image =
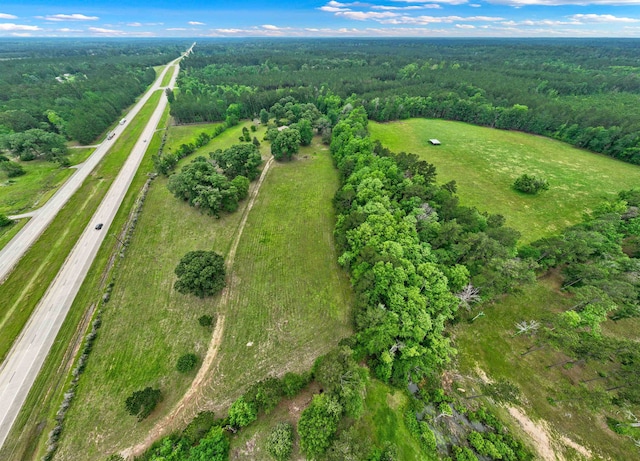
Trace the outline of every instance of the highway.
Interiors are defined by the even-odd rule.
[[[167,104],[166,94],[163,94],[159,103],[114,182],[38,305],[0,368],[0,447],[2,446],[53,343],[64,320],[103,241],[108,235],[110,226],[143,158],[148,144],[147,140],[151,140]],[[5,277],[21,256],[43,231],[58,211],[78,187],[103,156],[116,138],[105,141],[64,187],[73,180],[78,183],[64,193],[60,191],[43,207],[36,213],[29,223],[16,238],[22,234],[22,240],[18,247],[12,246],[7,255],[13,258],[13,263],[5,263],[5,253],[0,253],[1,269]],[[170,63],[146,94],[126,116],[127,122],[116,130],[118,136],[154,91],[159,89],[165,72],[174,67],[178,69],[180,57]],[[169,87],[173,89],[178,72],[175,71]],[[80,180],[80,170],[84,170],[86,165],[86,174]],[[94,229],[98,223],[104,224],[101,230]],[[100,150],[99,159],[93,159]],[[190,53],[195,43],[185,54]]]
[[[0,283],[3,283],[20,259],[39,237],[53,220],[57,214],[70,198],[80,187],[84,181],[108,152],[119,137],[155,91],[161,88],[163,73],[125,116],[126,121],[123,125],[118,124],[113,131],[116,135],[110,140],[105,139],[96,149],[87,160],[80,165],[74,173],[54,195],[40,208],[32,212],[17,216],[12,216],[12,218],[31,216],[30,220],[20,231],[0,252]],[[173,61],[164,71],[177,62]]]

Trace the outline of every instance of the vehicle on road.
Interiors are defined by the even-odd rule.
[[[112,132],[108,135],[107,139],[110,140],[115,136],[115,132]]]
[[[103,223],[98,223],[95,227],[96,230],[99,230],[103,228]]]
[[[147,139],[144,139],[143,142],[147,142]]]
[[[124,118],[120,120],[119,124],[122,125],[125,123],[126,123],[126,118]]]

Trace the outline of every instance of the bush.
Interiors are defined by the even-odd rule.
[[[523,174],[514,181],[513,186],[516,190],[529,194],[536,194],[541,191],[550,189],[548,183],[546,179],[537,177],[532,175]]]
[[[225,279],[225,275],[224,260],[222,256],[212,251],[207,251],[200,250],[188,252],[183,256],[175,270],[178,279],[174,286],[177,291],[184,294],[190,293],[200,297],[210,296],[222,290],[226,284]]]
[[[22,176],[26,173],[23,167],[19,164],[15,162],[10,161],[6,162],[0,162],[0,169],[6,172],[7,176],[10,178]]]
[[[198,357],[192,353],[188,353],[181,356],[178,360],[176,364],[176,368],[179,372],[183,373],[187,373],[193,370],[198,362]]]
[[[156,406],[163,398],[160,390],[148,387],[140,391],[135,391],[126,399],[125,404],[127,410],[129,414],[138,417],[138,421],[142,421],[144,419],[154,410]]]
[[[182,437],[187,439],[192,446],[205,436],[216,423],[214,412],[208,411],[202,411],[189,423],[182,433]]]
[[[213,320],[212,316],[206,315],[202,315],[198,320],[199,324],[204,327],[209,327],[213,325]]]
[[[245,401],[244,397],[240,397],[232,404],[229,410],[229,425],[239,428],[246,426],[257,419],[257,409],[254,403]]]
[[[0,227],[4,227],[8,226],[14,222],[5,215],[0,213]]]
[[[298,423],[298,433],[300,437],[300,445],[303,451],[308,457],[313,459],[324,453],[330,445],[338,427],[338,423],[341,418],[344,409],[336,399],[325,394],[314,396],[310,406],[303,411]]]
[[[293,428],[290,423],[282,422],[276,425],[267,438],[266,447],[267,452],[277,461],[284,461],[290,458],[293,445]]]

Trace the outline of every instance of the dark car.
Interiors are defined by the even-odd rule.
[[[95,227],[96,230],[98,230],[102,229],[103,225],[103,223],[98,223]]]

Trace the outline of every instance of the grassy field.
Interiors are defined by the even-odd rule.
[[[105,281],[104,271],[108,261],[119,245],[115,238],[105,240],[91,268],[32,389],[0,454],[0,459],[39,459],[43,455],[48,432],[53,428],[54,418],[69,380],[68,374],[74,359],[75,349],[79,344],[89,321],[89,316],[92,311],[89,307],[99,301]],[[85,182],[79,192],[75,194],[36,244],[38,248],[41,240],[49,241],[64,230],[64,225],[76,226],[81,231],[110,184],[139,135],[159,98],[159,92],[145,106],[111,152]],[[150,142],[149,149],[115,218],[109,231],[110,235],[120,231],[139,192],[153,166],[150,155],[159,149],[161,135],[156,133]],[[79,213],[78,223],[73,220],[81,199],[85,200],[87,195],[91,195],[91,206]],[[57,270],[40,269],[44,290],[49,285],[44,276],[54,276]],[[168,117],[168,109],[160,124],[166,124]],[[64,259],[66,253],[62,253],[53,256]],[[20,270],[22,262],[14,272]],[[40,299],[34,294],[34,300]],[[7,285],[0,286],[0,291]]]
[[[69,412],[58,459],[97,459],[142,439],[156,421],[169,412],[188,387],[194,375],[181,375],[175,369],[176,358],[186,352],[194,352],[202,358],[206,352],[212,330],[200,326],[196,319],[203,314],[215,315],[219,310],[219,296],[204,300],[176,293],[172,288],[175,266],[185,252],[195,249],[213,249],[226,255],[237,231],[243,208],[218,220],[200,213],[172,197],[167,190],[165,178],[157,178],[151,187],[130,248],[117,277],[112,297],[104,314],[100,335],[81,381],[77,399]],[[277,166],[269,173],[247,223],[234,263],[233,278],[243,282],[232,290],[232,299],[222,312],[226,316],[224,337],[216,377],[224,379],[216,384],[209,397],[214,405],[222,408],[247,385],[268,373],[308,368],[314,358],[349,332],[347,314],[350,303],[350,287],[345,276],[336,266],[332,235],[333,215],[330,200],[337,185],[337,178],[327,151],[313,155],[314,146],[306,149],[307,159]],[[126,414],[123,402],[130,393],[147,385],[160,386],[166,398],[153,415],[141,423]],[[204,152],[236,143],[243,125],[227,131],[204,148]],[[254,339],[255,348],[247,348],[247,335]],[[193,136],[202,131],[202,127],[191,126]]]
[[[560,232],[565,227],[580,221],[583,213],[607,197],[613,197],[619,190],[637,187],[640,182],[640,167],[574,148],[558,141],[522,133],[479,127],[458,122],[424,119],[412,119],[384,124],[369,122],[369,130],[373,139],[378,139],[387,147],[396,152],[404,151],[417,154],[437,167],[439,184],[455,179],[462,204],[476,206],[480,210],[505,215],[508,225],[520,231],[525,242]],[[549,180],[550,189],[534,197],[520,193],[510,188],[513,181],[523,173],[539,175]],[[437,138],[443,143],[439,146],[429,145],[429,138]]]
[[[41,160],[35,160],[27,162],[19,162],[27,174],[14,178],[8,178],[5,172],[0,172],[0,213],[8,215],[18,214],[30,211],[43,205],[74,171],[72,168],[60,167],[58,164]],[[85,148],[69,149],[69,159],[70,165],[76,165],[84,161],[93,150]]]
[[[559,280],[552,275],[548,275],[536,284],[524,288],[522,293],[509,296],[491,306],[483,306],[484,315],[470,325],[462,321],[454,330],[455,341],[458,352],[458,367],[464,376],[475,376],[479,367],[491,379],[505,378],[517,384],[524,397],[524,407],[529,417],[534,420],[542,419],[552,428],[556,441],[563,435],[592,450],[597,459],[630,459],[635,449],[631,440],[618,436],[607,428],[604,416],[590,410],[585,403],[577,399],[551,403],[549,399],[562,400],[569,388],[578,386],[581,381],[597,377],[597,371],[606,371],[607,364],[591,362],[581,365],[547,367],[570,359],[558,351],[548,346],[525,355],[521,355],[536,344],[536,339],[525,335],[514,336],[516,322],[536,320],[543,324],[554,315],[572,306],[574,302],[568,295],[559,290]],[[618,321],[615,327],[619,330],[626,328],[637,329],[640,324],[636,318]],[[467,389],[467,395],[474,393],[468,386],[474,386],[478,379],[456,384]],[[567,459],[580,459],[569,449],[565,447]],[[600,384],[596,381],[588,384],[590,389],[596,389]],[[602,330],[607,330],[607,324],[614,324],[609,320]]]

